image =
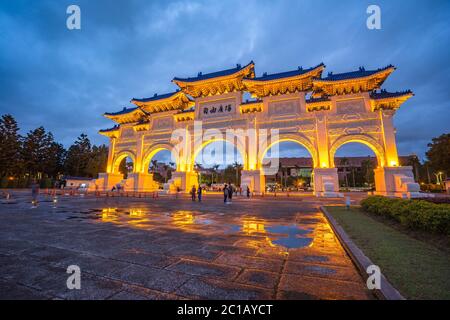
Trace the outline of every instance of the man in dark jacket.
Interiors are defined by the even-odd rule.
[[[193,201],[197,200],[196,199],[196,190],[195,186],[192,186],[191,193],[192,202]]]
[[[233,192],[234,192],[233,188],[234,187],[230,184],[229,183],[228,196],[230,204],[232,202]]]
[[[199,186],[197,192],[198,197],[198,201],[201,202],[202,198],[202,188],[203,187]]]
[[[226,183],[223,190],[224,198],[224,203],[227,203],[227,200],[229,192],[227,184]]]

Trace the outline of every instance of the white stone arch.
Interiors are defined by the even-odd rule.
[[[129,157],[132,159],[133,165],[133,170],[136,166],[136,156],[134,152],[130,150],[120,150],[114,157],[114,159],[112,163],[112,173],[118,173],[119,166],[121,162],[124,158]]]
[[[259,164],[262,164],[263,160],[269,149],[278,143],[285,142],[294,142],[305,148],[310,154],[312,158],[313,162],[313,168],[318,167],[319,163],[318,157],[318,153],[313,143],[306,137],[302,135],[298,134],[283,134],[281,133],[276,140],[272,141],[271,136],[269,136],[266,142],[266,147],[260,150],[258,157]]]
[[[157,143],[152,145],[146,150],[146,151],[142,159],[142,163],[141,170],[142,173],[146,173],[148,172],[148,168],[153,157],[159,152],[165,150],[167,150],[171,152],[172,157],[175,161],[176,167],[178,167],[179,158],[175,147],[172,145],[168,143]]]
[[[379,168],[385,166],[385,153],[384,148],[377,140],[370,136],[361,134],[354,134],[352,135],[345,135],[340,137],[334,141],[330,148],[329,155],[330,153],[330,166],[334,168],[335,166],[334,160],[336,151],[342,146],[348,143],[360,143],[365,145],[369,147],[375,154],[377,158]]]

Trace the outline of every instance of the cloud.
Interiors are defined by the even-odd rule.
[[[382,11],[382,31],[370,31],[365,27],[366,9],[370,1],[347,1],[343,2],[315,1],[150,1],[132,0],[128,1],[86,0],[77,1],[82,10],[82,30],[70,31],[65,28],[66,7],[73,2],[68,0],[57,1],[47,0],[35,1],[17,0],[0,3],[0,113],[13,113],[24,131],[43,125],[54,133],[55,137],[66,145],[72,143],[80,132],[85,132],[97,143],[106,141],[96,130],[113,125],[101,116],[103,112],[120,110],[133,97],[143,97],[174,90],[175,86],[169,81],[175,76],[192,76],[201,71],[205,73],[255,61],[257,74],[290,70],[299,66],[310,67],[324,61],[328,71],[340,72],[354,70],[363,65],[367,68],[379,68],[391,63],[398,67],[385,84],[385,88],[392,91],[412,88],[416,95],[398,111],[395,119],[399,152],[424,154],[427,142],[433,137],[448,131],[450,91],[450,66],[447,62],[450,51],[450,2],[437,1],[432,4],[421,1],[378,1]]]

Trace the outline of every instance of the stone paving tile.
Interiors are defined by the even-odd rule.
[[[76,265],[80,267],[81,272],[87,272],[96,275],[100,276],[109,277],[113,275],[130,266],[130,263],[126,262],[108,259],[101,257],[82,253],[84,254],[76,254],[64,260],[57,263],[57,265],[66,268],[71,265]]]
[[[56,282],[49,280],[50,284],[48,288],[44,292],[48,294],[62,299],[77,300],[100,300],[107,299],[122,290],[123,286],[121,282],[86,274],[82,274],[81,279],[81,289],[68,289],[67,286],[66,281],[61,282],[61,281]]]
[[[186,274],[181,273],[168,270],[147,267],[136,265],[131,265],[125,269],[115,272],[111,276],[111,278],[155,290],[167,293],[171,293],[191,278],[191,276]]]
[[[281,291],[294,292],[298,292],[322,299],[366,299],[373,298],[362,282],[359,283],[327,279],[315,277],[307,277],[303,275],[299,275],[283,274],[281,277],[278,289]]]
[[[37,290],[29,288],[25,286],[19,285],[17,283],[0,279],[0,300],[47,300],[51,298],[51,297]]]
[[[248,270],[244,270],[242,274],[240,274],[236,281],[240,283],[251,285],[262,287],[269,289],[275,289],[278,283],[280,277],[278,273],[264,271],[258,270],[246,269]]]
[[[163,268],[172,264],[180,259],[173,257],[168,257],[163,255],[157,254],[152,254],[135,250],[122,250],[111,256],[112,259],[129,262],[131,263],[158,268]]]
[[[144,288],[125,286],[125,289],[108,298],[111,300],[168,300],[166,299],[173,300],[178,300],[182,298],[172,294],[169,294],[157,291]]]
[[[313,277],[321,277],[340,280],[351,281],[360,283],[361,277],[358,272],[354,268],[350,267],[341,267],[330,265],[302,263],[291,261],[287,261],[283,270],[283,273],[291,274],[302,275]]]
[[[219,281],[220,280],[197,278],[193,278],[178,289],[175,293],[190,298],[194,298],[220,300],[222,299],[227,300],[249,300],[247,299],[255,300],[272,299],[273,295],[271,291],[266,290],[254,287],[247,286],[235,283]]]
[[[231,279],[235,278],[241,269],[236,267],[227,266],[216,264],[202,262],[182,259],[182,260],[172,265],[167,268],[169,270],[176,271],[192,275],[220,278]]]
[[[270,259],[258,257],[246,256],[234,254],[224,253],[215,260],[214,262],[218,264],[223,264],[241,267],[244,268],[248,268],[276,272],[280,272],[283,264],[283,259]]]
[[[337,254],[330,254],[332,253],[327,254],[320,252],[308,251],[310,252],[298,251],[292,251],[287,258],[288,261],[299,262],[304,262],[317,264],[321,264],[333,266],[353,266],[352,262],[349,257],[343,255]]]

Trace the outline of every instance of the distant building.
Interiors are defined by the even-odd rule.
[[[283,172],[286,177],[296,177],[311,178],[313,168],[312,158],[302,157],[287,157],[283,158],[279,158],[279,169],[278,176]],[[373,168],[377,168],[377,160],[375,156],[367,156],[365,157],[335,157],[335,164],[338,170],[338,176],[341,181],[345,179],[345,174],[349,172],[351,168],[357,173],[362,172],[364,161],[370,160]],[[408,162],[411,156],[399,156],[400,165],[404,166],[408,165]],[[266,175],[266,182],[275,182],[276,175]],[[270,166],[271,160],[269,160],[265,165]]]

